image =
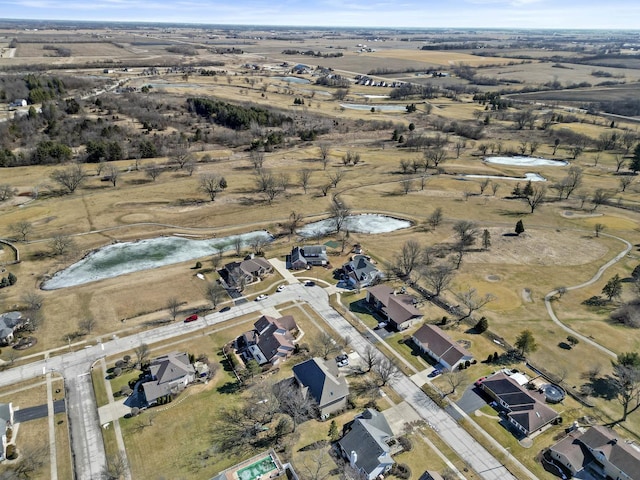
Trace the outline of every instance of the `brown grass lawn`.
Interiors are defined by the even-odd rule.
[[[48,422],[47,418],[42,418],[20,424],[15,438],[18,452],[18,459],[21,451],[32,451],[36,450],[44,453],[44,461],[43,466],[32,474],[30,478],[36,480],[44,480],[50,478],[49,444],[48,439],[48,435],[43,435],[43,432],[48,432]],[[0,467],[0,473],[9,468],[11,465],[3,463]]]

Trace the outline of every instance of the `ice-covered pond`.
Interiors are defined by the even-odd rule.
[[[357,233],[374,234],[391,232],[397,230],[411,227],[411,222],[409,221],[378,214],[360,214],[348,216],[342,226],[342,230]],[[311,237],[328,235],[336,230],[334,220],[330,218],[320,221],[311,223],[306,225],[296,232],[301,236],[307,238]]]
[[[241,241],[244,246],[248,245],[256,236],[270,242],[273,238],[267,231],[253,231],[244,234],[203,240],[199,240],[180,237],[159,237],[132,242],[114,243],[101,248],[91,253],[78,262],[56,273],[53,277],[42,284],[42,289],[51,290],[74,286],[131,273],[200,258],[223,251],[234,249],[237,241]]]
[[[505,165],[529,167],[538,166],[564,166],[568,165],[568,162],[560,160],[556,160],[524,156],[493,156],[491,157],[487,157],[483,160],[488,163]]]
[[[463,175],[464,178],[483,178],[503,180],[525,181],[538,182],[547,182],[546,178],[536,173],[525,173],[523,177],[517,177],[494,175],[470,174]]]
[[[283,81],[289,83],[303,84],[307,84],[312,83],[308,79],[290,76],[280,77],[282,76],[277,76],[272,78]]]
[[[406,111],[406,105],[375,104],[359,104],[341,103],[340,106],[347,109],[364,110],[370,111],[372,107],[377,111],[388,111],[392,112],[397,111]]]

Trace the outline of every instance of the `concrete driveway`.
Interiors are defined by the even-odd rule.
[[[458,407],[466,413],[470,414],[488,404],[486,400],[482,395],[477,387],[471,386],[465,391],[463,395],[457,403]]]

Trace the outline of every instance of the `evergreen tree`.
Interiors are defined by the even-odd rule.
[[[635,147],[633,157],[630,163],[629,167],[633,172],[635,175],[639,170],[640,172],[640,143]]]
[[[618,274],[611,278],[603,288],[602,292],[608,299],[610,302],[614,298],[620,297],[622,290],[622,280]]]
[[[518,236],[519,235],[525,231],[525,229],[522,220],[518,220],[517,224],[516,222],[515,231]]]

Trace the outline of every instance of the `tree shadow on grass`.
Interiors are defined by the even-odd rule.
[[[510,217],[518,218],[529,215],[530,213],[529,211],[525,212],[519,211],[521,212],[512,211],[503,209],[499,209],[495,211],[500,215]]]
[[[218,393],[223,394],[233,394],[237,393],[240,389],[240,385],[236,382],[232,381],[229,381],[217,388]]]
[[[616,397],[616,389],[612,377],[608,376],[604,377],[600,377],[592,379],[584,385],[590,390],[592,396],[601,398],[608,401],[614,400]]]

